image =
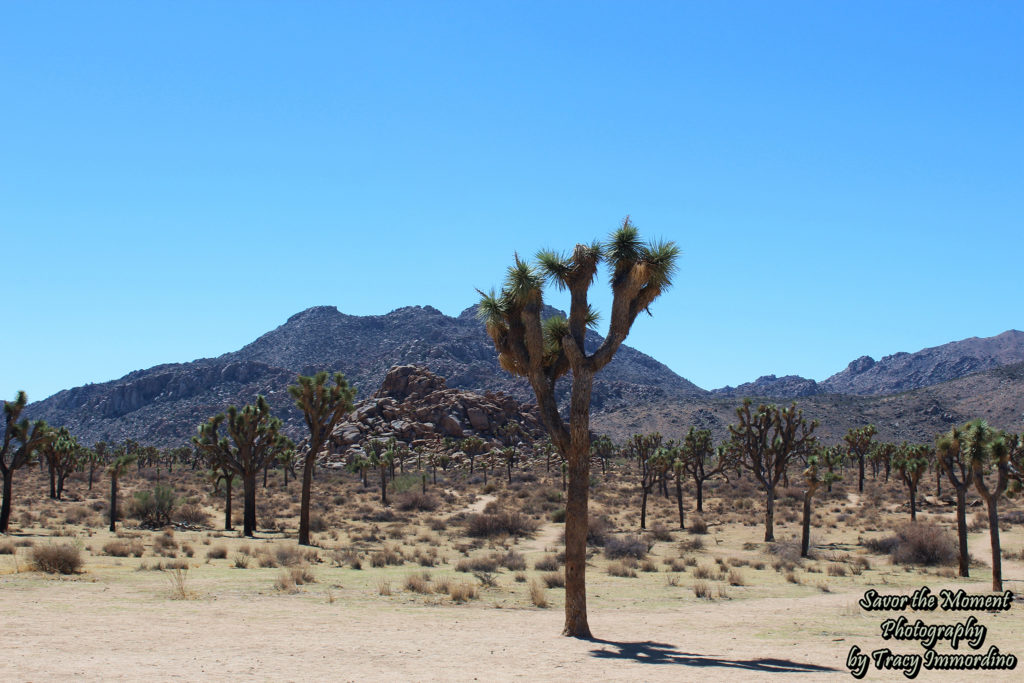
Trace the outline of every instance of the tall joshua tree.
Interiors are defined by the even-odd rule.
[[[336,425],[344,415],[352,410],[356,390],[348,384],[342,373],[334,373],[329,381],[328,372],[320,372],[313,376],[299,376],[296,385],[291,385],[288,389],[298,408],[303,412],[305,421],[310,433],[309,446],[304,458],[303,478],[300,508],[299,545],[310,545],[310,505],[313,470],[316,458]]]
[[[241,477],[243,485],[243,535],[253,537],[256,527],[256,476],[284,450],[292,445],[280,431],[282,424],[280,419],[271,416],[269,405],[263,396],[258,396],[255,404],[247,405],[240,409],[230,405],[226,415],[218,414],[199,426],[197,435],[192,440],[202,450],[217,451],[221,463]],[[221,432],[222,424],[225,428],[233,446]]]
[[[1015,468],[1012,457],[1014,448],[1019,443],[1016,438],[993,429],[985,421],[977,420],[968,424],[963,431],[961,446],[964,458],[970,468],[972,479],[976,489],[986,503],[992,555],[992,591],[1002,592],[1001,559],[1001,552],[999,532],[998,501],[1005,491],[1011,478],[1021,480],[1021,473]],[[986,476],[990,474],[995,469],[996,478],[995,482],[986,482]]]
[[[870,424],[856,429],[850,429],[844,437],[848,447],[849,452],[852,456],[856,456],[858,463],[858,491],[862,494],[864,489],[865,469],[865,457],[871,448],[872,440],[877,431],[874,425]]]
[[[27,419],[19,421],[20,415],[27,403],[27,396],[24,391],[19,391],[14,401],[4,401],[5,428],[2,445],[0,449],[0,473],[3,479],[3,497],[0,506],[0,533],[8,533],[12,502],[12,484],[14,471],[32,462],[35,452],[47,444],[52,438],[52,432],[42,420],[31,422]]]
[[[940,435],[936,440],[936,454],[938,469],[945,473],[953,487],[956,497],[956,511],[959,558],[959,577],[969,577],[968,531],[966,517],[966,495],[972,481],[972,473],[961,447],[963,433],[961,428],[954,427],[946,434]]]
[[[126,473],[128,469],[138,458],[137,452],[130,450],[124,446],[119,446],[115,452],[113,460],[108,468],[108,474],[110,475],[111,483],[109,513],[109,530],[115,533],[118,511],[118,487],[120,478]]]
[[[640,528],[646,530],[646,519],[647,503],[650,492],[661,464],[661,458],[654,458],[661,445],[662,436],[659,432],[649,434],[635,434],[626,442],[625,449],[628,457],[636,459],[639,467],[641,490],[641,505]]]
[[[916,499],[918,486],[923,475],[928,470],[930,450],[926,445],[910,445],[904,441],[896,450],[892,460],[892,465],[899,475],[908,490],[910,500],[911,516],[912,521],[916,521]]]
[[[765,542],[774,542],[774,513],[775,491],[791,460],[797,456],[809,453],[817,440],[812,434],[817,425],[817,421],[807,422],[794,402],[789,408],[781,408],[774,405],[761,405],[752,412],[750,399],[745,399],[737,410],[738,424],[729,426],[731,436],[728,447],[742,466],[751,471],[766,493]]]
[[[479,310],[497,350],[499,363],[507,372],[527,378],[535,394],[545,427],[558,452],[566,459],[569,482],[566,513],[566,588],[564,636],[591,638],[586,609],[585,565],[588,513],[590,436],[589,424],[590,400],[594,375],[609,363],[627,336],[637,316],[644,311],[670,286],[679,251],[674,242],[643,243],[636,228],[627,217],[606,243],[577,244],[570,256],[541,250],[534,265],[515,256],[500,294],[482,294]],[[592,353],[587,352],[585,341],[587,328],[596,325],[597,315],[588,303],[588,292],[602,260],[608,262],[613,300],[608,331],[603,343]],[[555,317],[541,321],[545,280],[571,295],[569,318]],[[571,371],[572,379],[568,424],[561,418],[555,396],[556,380]]]
[[[705,482],[723,472],[732,465],[727,449],[719,449],[717,453],[717,461],[711,461],[716,452],[713,446],[711,431],[690,427],[682,442],[680,458],[684,471],[693,479],[696,489],[696,509],[698,513],[703,513],[703,486]]]
[[[57,500],[61,500],[66,476],[78,468],[81,446],[77,440],[66,427],[61,427],[53,431],[53,438],[40,449],[47,462],[49,473],[50,497]]]

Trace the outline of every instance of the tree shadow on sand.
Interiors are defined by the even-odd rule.
[[[765,658],[742,660],[733,660],[692,653],[681,652],[673,645],[649,641],[641,642],[619,642],[597,639],[593,639],[589,642],[602,645],[600,649],[591,650],[591,655],[598,658],[629,660],[647,664],[676,665],[691,667],[721,667],[729,669],[772,673],[833,672],[839,670],[829,667],[795,662],[783,659]]]

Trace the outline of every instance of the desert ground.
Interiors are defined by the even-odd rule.
[[[695,513],[692,486],[684,494],[688,530],[680,530],[675,498],[651,495],[646,532],[639,529],[640,489],[630,463],[619,461],[606,476],[596,467],[590,508],[595,530],[587,577],[592,641],[560,637],[564,591],[559,587],[563,500],[560,476],[539,461],[517,470],[510,483],[501,468],[491,471],[487,482],[464,471],[441,472],[423,495],[419,474],[398,475],[386,508],[381,505],[379,486],[363,486],[356,475],[323,471],[314,483],[314,548],[296,545],[299,486],[273,472],[258,492],[259,530],[253,539],[223,529],[223,499],[197,471],[133,471],[123,482],[124,517],[116,533],[107,532],[105,477],[88,489],[84,474],[74,474],[61,501],[48,499],[45,475],[36,468],[17,472],[11,535],[0,537],[0,611],[3,627],[0,680],[481,680],[530,679],[607,680],[766,680],[788,673],[806,680],[850,680],[846,657],[853,644],[866,652],[887,646],[897,653],[922,652],[920,642],[882,640],[880,622],[901,613],[929,624],[956,623],[971,614],[989,630],[981,653],[994,643],[1003,653],[1024,654],[1024,602],[1000,612],[866,612],[857,603],[868,588],[884,594],[908,594],[922,586],[986,593],[991,589],[991,556],[982,507],[970,507],[971,578],[958,578],[948,562],[929,567],[898,562],[877,543],[910,519],[906,492],[896,480],[869,479],[863,496],[849,479],[815,498],[811,559],[799,558],[800,511],[798,488],[782,490],[776,513],[776,543],[764,544],[764,496],[748,478],[708,485],[702,514]],[[1024,593],[1024,516],[1019,498],[1001,501],[1005,588]],[[133,515],[133,492],[151,488],[171,484],[176,496],[175,524],[145,529]],[[953,509],[935,494],[934,476],[924,483],[919,521],[937,524],[955,539]],[[34,554],[63,545],[77,549],[83,564],[69,574],[40,572]],[[921,671],[919,680],[1020,680],[1022,667],[1003,672]],[[513,529],[479,536],[477,524],[505,516]],[[865,680],[906,680],[902,672],[870,670]],[[236,487],[234,527],[241,529],[241,500]]]

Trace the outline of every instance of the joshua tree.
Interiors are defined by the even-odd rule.
[[[964,458],[961,446],[963,433],[961,428],[953,427],[949,433],[939,436],[936,441],[936,454],[938,469],[945,473],[954,488],[956,499],[956,511],[959,557],[959,577],[969,577],[968,531],[966,517],[966,495],[972,480],[972,473],[968,461]]]
[[[827,469],[827,475],[821,479],[826,483],[828,492],[831,493],[833,483],[841,479],[840,475],[835,474],[835,468],[842,468],[846,457],[846,453],[842,447],[838,445],[834,445],[821,448],[818,450],[819,464],[824,464]]]
[[[583,638],[592,637],[587,619],[585,573],[588,514],[590,437],[589,416],[593,376],[612,360],[639,314],[645,311],[670,286],[679,251],[673,242],[644,244],[628,216],[607,243],[578,244],[569,257],[548,250],[538,253],[536,266],[516,257],[500,294],[483,294],[479,310],[497,350],[499,363],[505,370],[528,379],[535,394],[544,425],[553,443],[567,461],[569,483],[566,512],[566,590],[564,635]],[[613,300],[608,333],[595,352],[588,354],[585,339],[587,328],[596,324],[597,315],[588,303],[588,292],[602,259],[609,264]],[[569,318],[555,317],[542,321],[544,280],[571,293]],[[555,390],[556,380],[571,371],[572,379],[568,426],[559,412]]]
[[[998,501],[1006,490],[1010,479],[1022,480],[1021,474],[1014,466],[1013,460],[1014,450],[1019,447],[1019,441],[1014,435],[1008,435],[992,429],[985,421],[977,420],[967,424],[963,431],[961,441],[962,456],[970,468],[973,484],[987,505],[992,559],[993,592],[1002,592],[1001,559],[999,532]],[[991,473],[994,468],[997,478],[992,487],[986,481],[986,475]]]
[[[801,549],[801,557],[808,557],[809,547],[809,540],[812,498],[823,482],[831,488],[831,483],[841,478],[830,469],[821,477],[819,470],[819,456],[826,457],[826,453],[834,449],[839,450],[834,447],[819,448],[817,453],[808,457],[808,466],[803,473],[807,487],[804,495],[803,506]]]
[[[258,474],[284,450],[292,446],[291,442],[280,431],[282,424],[280,419],[271,416],[269,405],[263,396],[258,396],[255,404],[245,406],[240,410],[235,406],[230,406],[226,415],[218,414],[199,426],[198,433],[192,440],[198,448],[217,454],[213,457],[243,480],[243,535],[253,537],[256,527],[256,479]],[[227,436],[221,434],[221,425],[226,428]]]
[[[892,465],[909,491],[911,514],[911,519],[916,522],[916,499],[917,489],[921,478],[928,468],[930,449],[924,445],[910,445],[905,441],[897,448],[892,460]]]
[[[879,466],[884,467],[885,475],[885,483],[889,482],[892,466],[892,460],[896,450],[896,445],[888,442],[874,442],[868,456],[872,463],[874,471],[877,472]]]
[[[730,461],[727,449],[719,449],[717,453],[717,459],[714,463],[711,458],[715,453],[712,443],[712,438],[710,430],[701,430],[691,427],[683,440],[680,454],[680,458],[684,471],[695,481],[696,491],[697,512],[703,512],[703,486],[706,481],[722,473],[734,464]]]
[[[607,467],[608,461],[616,451],[615,445],[609,437],[605,435],[601,435],[592,441],[591,446],[591,455],[599,459],[602,469],[602,475],[607,476]],[[550,468],[550,453],[548,453],[548,471]]]
[[[871,447],[873,437],[877,431],[874,425],[870,424],[856,429],[850,429],[844,437],[847,444],[850,455],[857,458],[859,471],[858,478],[858,491],[862,494],[864,489],[865,469],[865,457]]]
[[[395,438],[386,441],[375,439],[363,443],[363,450],[366,455],[365,459],[367,466],[377,468],[380,474],[381,496],[381,503],[383,507],[388,507],[387,494],[387,473],[393,462],[396,453]]]
[[[656,461],[654,457],[661,444],[662,436],[659,432],[645,435],[636,433],[626,442],[625,449],[628,457],[636,459],[639,467],[641,490],[641,506],[640,529],[646,529],[646,512],[648,496],[653,485],[660,461]]]
[[[109,455],[110,447],[105,441],[101,441],[94,444],[93,448],[86,452],[85,457],[89,472],[88,481],[88,490],[91,491],[94,479],[95,468],[98,466],[102,467],[106,465]]]
[[[310,433],[309,447],[305,455],[300,511],[299,544],[309,545],[310,502],[313,471],[316,458],[337,424],[344,415],[352,410],[355,389],[349,385],[341,373],[334,373],[330,383],[326,372],[321,372],[312,377],[299,376],[296,385],[291,385],[288,389],[298,408],[303,411],[305,421]]]
[[[522,427],[518,422],[511,420],[498,429],[498,434],[504,446],[501,452],[506,463],[508,484],[512,482],[512,471],[517,453],[517,445],[524,434]]]
[[[789,463],[795,457],[809,452],[817,440],[812,435],[818,421],[807,422],[794,402],[789,408],[780,408],[774,405],[761,405],[752,413],[750,399],[744,399],[742,406],[736,409],[739,425],[729,425],[731,436],[728,448],[742,466],[751,471],[766,493],[765,542],[774,542],[774,514],[775,490]]]
[[[220,489],[221,482],[225,488],[225,514],[224,531],[233,531],[232,520],[232,491],[233,483],[236,473],[231,467],[226,455],[230,449],[226,439],[218,439],[211,443],[196,443],[196,439],[201,437],[201,433],[192,439],[197,454],[196,462],[204,462],[208,469],[208,478],[213,487],[215,495]]]
[[[0,455],[0,472],[3,478],[3,498],[0,504],[0,533],[8,533],[12,502],[12,484],[14,471],[32,462],[35,452],[45,446],[53,437],[52,432],[42,420],[31,422],[27,419],[19,421],[20,415],[27,403],[27,396],[24,391],[19,391],[14,401],[4,401],[4,409],[5,427]]]
[[[477,436],[470,436],[463,439],[459,445],[460,449],[469,457],[469,471],[472,475],[474,471],[476,457],[484,453],[487,443],[481,438]]]
[[[116,528],[118,503],[117,504],[118,485],[119,479],[126,473],[128,469],[137,459],[138,455],[136,452],[130,451],[123,445],[117,448],[114,458],[108,469],[111,481],[109,516],[110,521],[109,528],[110,532],[115,532]]]
[[[81,447],[77,440],[66,427],[61,427],[53,431],[53,438],[42,447],[41,451],[47,462],[49,473],[50,497],[57,500],[62,500],[62,492],[67,475],[79,468],[79,458]]]
[[[296,456],[298,456],[294,447],[285,448],[278,453],[277,458],[277,463],[281,466],[283,478],[283,486],[287,489],[289,473],[294,479],[295,475]]]

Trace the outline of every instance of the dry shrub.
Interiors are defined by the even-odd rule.
[[[78,547],[73,544],[50,544],[33,547],[31,554],[31,561],[34,569],[47,573],[73,574],[79,572],[84,562]]]
[[[392,594],[391,583],[389,579],[381,579],[378,583],[378,594],[384,596],[389,596]]]
[[[705,520],[702,517],[696,516],[691,519],[688,529],[687,529],[690,534],[699,535],[703,535],[707,534],[708,526]]]
[[[658,572],[658,569],[656,563],[649,559],[643,561],[640,565],[640,571],[648,573],[654,573]]]
[[[703,599],[712,599],[712,592],[710,584],[706,581],[702,580],[697,580],[692,586],[695,597]]]
[[[419,491],[408,491],[398,495],[395,500],[397,508],[404,511],[433,511],[437,509],[439,505],[439,501],[431,495],[423,493]]]
[[[405,581],[405,589],[420,594],[426,594],[431,592],[430,579],[430,575],[426,572],[420,573],[412,573],[407,575]]]
[[[287,593],[296,593],[299,591],[289,571],[282,571],[276,578],[274,586],[276,590]]]
[[[449,597],[455,602],[460,603],[477,598],[477,590],[476,586],[468,582],[452,582],[449,587]]]
[[[565,588],[565,576],[563,572],[559,571],[552,571],[544,574],[540,577],[548,588]]]
[[[154,538],[154,551],[162,554],[177,550],[179,546],[174,537],[173,531],[168,530]]]
[[[651,537],[657,541],[661,541],[668,542],[673,540],[670,530],[661,522],[654,523],[648,533]]]
[[[208,559],[226,559],[228,551],[224,545],[218,544],[208,549],[206,555]]]
[[[837,563],[829,564],[826,571],[829,576],[838,577],[845,577],[847,574],[847,569],[845,565]]]
[[[898,544],[892,554],[893,564],[910,564],[928,566],[954,564],[958,558],[957,542],[952,535],[940,526],[930,523],[909,523],[897,529]]]
[[[671,572],[686,572],[686,564],[680,559],[672,559],[668,565]]]
[[[517,536],[529,536],[539,527],[537,522],[518,512],[503,511],[493,514],[474,514],[469,516],[466,521],[467,531],[467,536],[487,538],[500,535]]]
[[[741,571],[738,569],[732,568],[734,569],[730,569],[728,576],[728,581],[729,585],[734,586],[742,586],[746,585],[744,577]]]
[[[530,584],[530,597],[533,605],[539,608],[545,608],[549,606],[546,596],[546,592],[544,587],[538,580],[534,579]]]
[[[704,542],[702,538],[698,537],[691,537],[693,538],[686,539],[680,542],[679,547],[681,552],[696,552],[704,549]]]
[[[171,585],[171,599],[189,600],[195,598],[195,593],[188,587],[188,566],[183,567],[177,566],[173,568],[168,577]]]
[[[708,579],[717,580],[720,576],[720,572],[717,566],[707,565],[699,565],[694,570],[694,576],[698,579]]]
[[[606,516],[597,516],[589,519],[588,528],[587,544],[591,546],[602,547],[606,544],[607,540],[613,529],[611,522]]]
[[[104,554],[115,557],[126,557],[133,555],[141,558],[144,553],[144,547],[142,543],[136,540],[129,541],[121,539],[117,539],[106,542],[102,549]]]
[[[646,540],[636,535],[629,535],[625,536],[614,536],[607,538],[604,548],[604,554],[607,559],[619,559],[625,557],[632,557],[636,559],[644,559],[650,549]]]
[[[250,559],[249,555],[239,552],[234,555],[233,560],[233,564],[234,568],[243,569],[247,569],[249,565]]]
[[[611,576],[617,577],[636,578],[637,574],[635,570],[621,561],[610,562],[607,568],[607,573]]]
[[[196,527],[203,527],[209,525],[210,521],[210,516],[201,506],[193,503],[187,503],[180,506],[177,510],[174,516],[175,520],[181,523]]]
[[[526,561],[525,556],[512,550],[501,557],[500,562],[502,566],[511,571],[521,571],[526,569]]]
[[[460,559],[456,565],[456,571],[461,572],[492,572],[496,571],[500,563],[499,556],[495,553],[491,553],[486,555],[479,555],[469,558]]]
[[[560,565],[556,555],[550,554],[552,555],[546,555],[536,560],[533,568],[538,571],[557,571]]]
[[[288,571],[289,575],[296,585],[302,585],[316,582],[316,578],[309,566],[296,566],[290,568]]]
[[[11,555],[15,554],[15,546],[12,540],[8,539],[0,540],[0,555]]]
[[[792,569],[785,574],[785,579],[790,583],[797,584],[801,584],[802,582],[797,574]]]

